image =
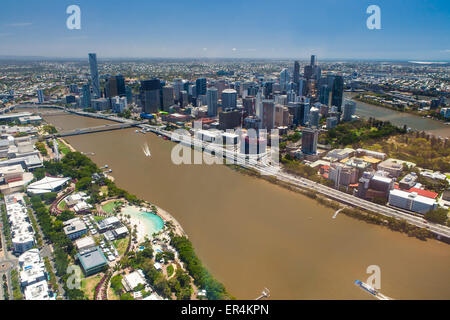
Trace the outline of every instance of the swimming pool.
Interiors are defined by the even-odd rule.
[[[147,234],[148,234],[150,238],[153,234],[158,232],[162,230],[164,226],[164,222],[159,216],[149,212],[144,212],[140,211],[134,207],[128,206],[122,210],[122,214],[128,214],[132,217],[137,219],[143,223]]]

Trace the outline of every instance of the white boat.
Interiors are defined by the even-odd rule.
[[[148,144],[146,143],[142,148],[144,153],[146,157],[150,157],[151,156],[151,152],[150,152]]]

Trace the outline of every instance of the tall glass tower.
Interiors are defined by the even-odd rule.
[[[93,92],[96,98],[102,97],[101,96],[100,87],[98,71],[97,58],[95,53],[89,53],[89,61],[90,65],[91,77]]]

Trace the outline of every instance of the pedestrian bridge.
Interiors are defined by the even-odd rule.
[[[59,137],[63,137],[79,135],[93,133],[109,131],[116,130],[124,129],[139,126],[137,125],[143,124],[140,122],[130,122],[130,123],[108,124],[100,126],[94,127],[77,129],[60,132],[56,133],[57,134],[47,136],[46,138],[52,136]]]

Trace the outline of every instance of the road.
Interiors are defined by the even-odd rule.
[[[216,144],[212,143],[206,143],[194,137],[188,137],[190,138],[179,142],[189,146],[195,145],[198,148],[205,148],[218,154],[222,154],[226,157],[235,160],[237,164],[245,168],[256,170],[262,174],[274,176],[279,180],[300,188],[312,190],[321,194],[331,199],[365,210],[369,210],[380,214],[398,219],[402,219],[415,226],[428,229],[440,237],[450,238],[450,228],[442,225],[431,223],[420,217],[389,207],[371,202],[332,188],[301,177],[293,175],[283,171],[277,166],[272,166],[267,160],[268,154],[263,155],[261,161],[249,161],[243,154],[231,152]],[[164,130],[156,126],[144,125],[141,127],[148,128],[154,132],[168,137],[174,140],[172,132]],[[176,140],[182,139],[180,137]]]

